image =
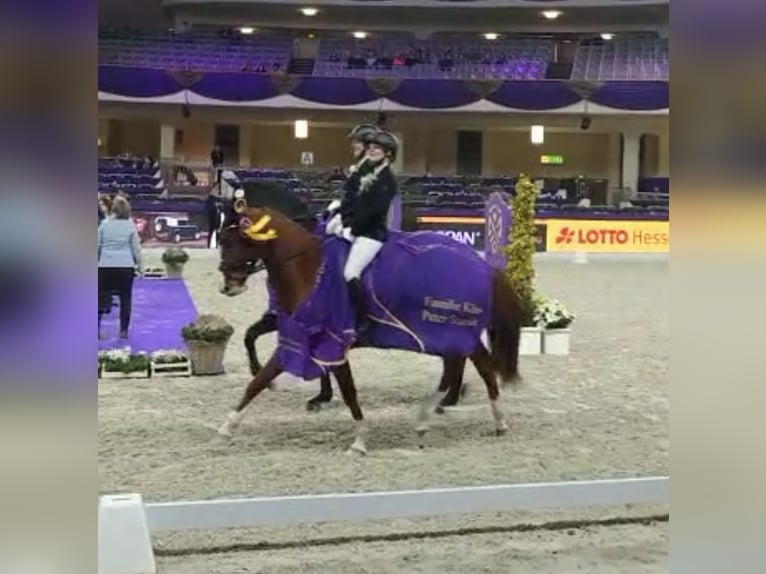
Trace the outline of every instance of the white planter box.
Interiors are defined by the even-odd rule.
[[[191,376],[192,374],[191,362],[188,358],[170,363],[165,363],[152,361],[150,364],[149,376],[152,377],[162,376],[179,377]]]
[[[570,341],[571,329],[567,328],[563,329],[553,329],[544,331],[543,344],[543,352],[547,355],[568,355],[570,351]]]
[[[542,330],[537,327],[522,327],[521,332],[520,348],[519,351],[520,355],[540,355],[542,352]]]

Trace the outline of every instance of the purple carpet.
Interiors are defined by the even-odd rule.
[[[128,340],[119,340],[119,304],[114,305],[110,314],[102,319],[102,329],[109,339],[99,341],[99,350],[130,346],[134,352],[141,351],[150,352],[162,349],[187,349],[181,337],[181,330],[183,326],[197,318],[197,311],[183,279],[137,279],[134,284],[132,314]]]

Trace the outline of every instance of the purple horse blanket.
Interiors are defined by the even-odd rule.
[[[405,350],[434,355],[467,355],[473,353],[490,321],[492,268],[471,248],[443,235],[431,232],[391,232],[388,240],[362,278],[367,295],[368,310],[372,323],[365,345],[370,347]],[[305,379],[313,379],[345,362],[348,349],[356,339],[354,313],[343,276],[343,268],[351,245],[347,241],[330,236],[324,243],[324,259],[311,294],[292,315],[278,310],[278,358],[285,371]]]

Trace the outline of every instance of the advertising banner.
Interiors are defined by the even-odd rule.
[[[478,251],[483,251],[485,246],[485,222],[484,217],[473,217],[428,216],[419,218],[419,230],[437,232],[448,236],[461,243],[469,245]]]
[[[424,216],[419,218],[419,229],[441,233],[470,246],[479,251],[486,251],[486,223],[484,217],[456,217]],[[538,220],[535,225],[536,229],[536,252],[545,252],[547,243],[546,220]],[[491,239],[496,252],[500,249],[502,243],[507,242],[507,237],[493,237]],[[507,226],[511,224],[509,222],[505,225],[500,224],[499,235],[506,234]],[[493,264],[502,266],[501,262],[505,258],[494,252],[497,258]]]
[[[141,239],[142,245],[149,247],[158,247],[172,245],[178,245],[184,247],[207,247],[207,221],[204,213],[168,212],[148,212],[140,211],[133,213],[133,219]]]
[[[547,250],[554,252],[627,253],[668,253],[670,249],[669,221],[568,220],[558,219],[547,219],[546,223],[547,227]]]

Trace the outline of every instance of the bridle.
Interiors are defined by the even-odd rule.
[[[221,261],[220,268],[223,271],[244,269],[248,277],[263,271],[267,268],[265,261],[261,258],[254,260],[248,260],[241,264],[237,264],[225,261]],[[272,262],[273,266],[280,267],[291,261],[299,258],[310,252],[311,248],[305,248]],[[236,229],[239,233],[241,229],[238,222],[236,222],[225,226],[221,230],[221,234],[222,232]],[[295,218],[292,220],[304,226],[310,220],[314,220],[312,215],[300,218]]]

